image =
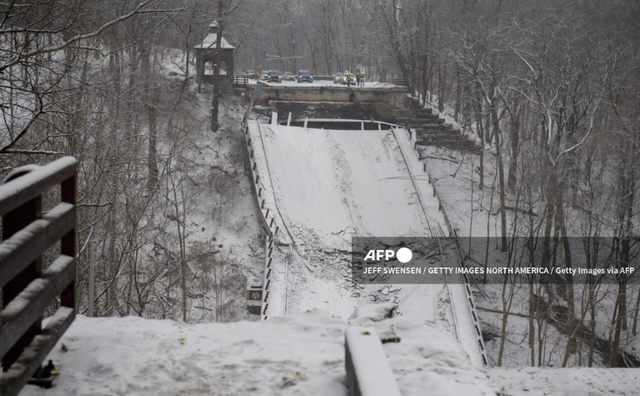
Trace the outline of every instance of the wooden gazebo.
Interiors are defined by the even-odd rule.
[[[209,26],[207,34],[201,43],[195,46],[197,77],[199,82],[214,84],[215,78],[214,73],[217,54],[217,38],[219,30],[217,21],[213,21]],[[224,37],[221,38],[220,69],[220,74],[225,82],[232,80],[234,68],[234,47],[229,44]]]

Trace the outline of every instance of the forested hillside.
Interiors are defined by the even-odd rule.
[[[194,51],[213,19],[219,22],[220,32],[234,48],[235,73],[278,69],[292,73],[303,68],[318,76],[360,70],[368,81],[388,82],[404,77],[412,94],[453,119],[484,148],[479,155],[460,159],[469,165],[464,192],[481,203],[468,214],[485,221],[480,228],[459,230],[461,234],[494,238],[505,263],[514,264],[513,250],[520,238],[536,239],[541,263],[575,267],[573,241],[580,241],[580,255],[593,266],[633,267],[637,263],[640,184],[640,5],[636,0],[227,0],[155,0],[133,1],[65,0],[30,2],[21,0],[0,3],[0,173],[2,177],[25,163],[45,163],[66,154],[78,158],[78,307],[81,314],[87,310],[88,264],[92,255],[96,263],[96,315],[226,322],[248,317],[245,305],[247,278],[259,277],[264,248],[247,172],[240,124],[244,108],[238,95],[196,82]],[[503,364],[514,300],[519,311],[520,350],[528,365],[547,366],[553,349],[557,366],[624,365],[634,358],[621,352],[637,342],[640,295],[636,277],[589,277],[582,284],[566,276],[563,287],[551,288],[534,280],[504,276],[504,283],[484,294],[501,316],[492,323],[497,366]],[[212,123],[212,105],[219,119]]]

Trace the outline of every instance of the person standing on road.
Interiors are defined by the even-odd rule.
[[[363,73],[359,73],[358,77],[359,85],[360,87],[364,88],[365,84],[364,86],[364,75]]]
[[[347,73],[346,79],[347,83],[347,86],[350,87],[351,87],[351,83],[352,77],[350,73]]]

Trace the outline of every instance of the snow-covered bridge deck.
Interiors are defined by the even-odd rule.
[[[426,209],[421,206],[408,170],[394,136],[402,135],[393,131],[346,131],[267,125],[254,124],[250,125],[250,133],[257,146],[256,158],[259,166],[264,167],[259,174],[270,175],[270,180],[262,180],[263,183],[274,183],[271,190],[267,184],[267,202],[273,205],[277,202],[285,223],[304,226],[315,233],[327,247],[344,250],[350,246],[352,235],[370,236],[430,236],[429,223],[445,225],[432,189],[418,159],[407,156],[414,171],[419,170],[414,180]]]
[[[372,285],[353,287],[350,270],[351,236],[398,236],[431,237],[447,227],[427,175],[413,148],[413,143],[405,129],[375,130],[338,130],[268,125],[250,121],[248,127],[263,192],[261,197],[280,225],[278,239],[280,244],[271,275],[269,306],[269,316],[285,315],[320,308],[340,317],[347,317],[358,303],[366,302],[384,286]],[[475,363],[483,364],[475,347],[476,339],[465,306],[465,294],[454,292],[463,285],[417,285],[403,285],[396,295],[399,309],[406,317],[439,323],[458,336]],[[461,312],[452,312],[450,300],[455,300],[453,306]]]

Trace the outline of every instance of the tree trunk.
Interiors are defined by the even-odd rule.
[[[216,39],[216,61],[214,67],[214,88],[211,109],[211,132],[217,132],[219,129],[219,98],[221,90],[220,87],[222,79],[220,75],[221,51],[222,37],[224,30],[224,17],[223,13],[224,7],[224,0],[218,0],[218,31]]]
[[[142,49],[141,56],[141,68],[144,84],[144,105],[146,110],[148,121],[148,131],[149,135],[147,160],[148,168],[148,191],[152,191],[157,184],[158,180],[157,151],[157,108],[159,100],[159,89],[152,80],[151,71],[151,55],[149,47],[145,45]]]
[[[520,122],[520,113],[518,101],[518,96],[516,95],[513,101],[513,108],[511,114],[511,159],[508,176],[508,187],[509,191],[515,191],[515,187],[517,182],[517,174],[519,151]]]
[[[506,253],[508,244],[507,235],[506,213],[505,190],[504,165],[502,155],[502,142],[501,135],[498,124],[498,120],[496,110],[493,104],[490,105],[491,116],[496,143],[498,162],[499,186],[500,209],[501,225],[501,251]]]

